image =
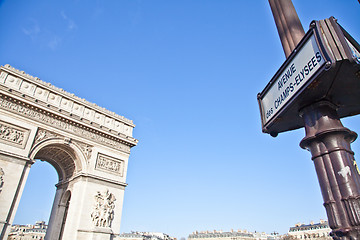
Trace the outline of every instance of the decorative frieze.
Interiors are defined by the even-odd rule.
[[[77,119],[86,119],[87,121],[99,124],[97,127],[105,127],[106,131],[115,132],[127,136],[132,137],[132,128],[135,126],[132,121],[114,113],[104,108],[98,106],[63,90],[54,86],[49,83],[43,82],[39,78],[33,77],[8,65],[6,65],[0,68],[0,84],[6,87],[19,92],[24,96],[29,96],[45,104],[56,108],[66,114],[71,118],[77,115]]]
[[[40,109],[34,108],[33,106],[23,103],[19,101],[14,101],[0,97],[0,108],[2,108],[24,116],[38,121],[48,125],[74,134],[100,143],[108,146],[125,152],[130,154],[130,146],[125,144],[136,145],[136,142],[132,141],[128,142],[124,142],[120,140],[115,140],[116,138],[96,131],[76,123],[74,123],[68,120]]]
[[[94,225],[94,226],[99,227],[105,227],[110,228],[111,226],[112,221],[114,217],[114,211],[116,198],[115,198],[114,194],[110,193],[109,190],[104,191],[106,192],[101,193],[99,190],[95,196],[95,202],[93,210],[91,214],[91,218]]]
[[[124,171],[124,161],[119,159],[116,159],[112,157],[104,155],[99,153],[97,157],[97,159],[95,169],[96,169],[109,172],[120,175],[122,178]]]
[[[0,121],[0,141],[10,145],[22,148],[24,148],[29,134],[29,130],[16,126],[12,124]]]
[[[59,177],[57,189],[65,195],[55,199],[53,208],[61,211],[54,211],[51,217],[54,228],[48,232],[50,236],[58,238],[59,234],[67,239],[80,233],[86,237],[87,233],[91,234],[95,239],[109,238],[113,235],[112,223],[120,223],[123,200],[122,196],[126,186],[125,179],[127,163],[131,147],[135,146],[138,141],[132,137],[133,122],[88,102],[40,80],[8,66],[0,67],[0,142],[6,158],[0,160],[0,198],[5,201],[3,205],[9,206],[10,210],[4,208],[4,211],[11,213],[8,217],[7,225],[11,225],[16,212],[16,207],[12,206],[12,202],[18,202],[21,194],[13,194],[17,191],[16,187],[11,189],[9,183],[23,177],[23,173],[16,170],[22,164],[32,164],[34,159],[49,161],[57,170]],[[76,195],[75,204],[80,203],[79,211],[67,211],[70,195]],[[60,225],[67,213],[67,220],[63,222],[62,230],[55,227]],[[4,198],[3,194],[12,194],[14,198]],[[8,157],[13,165],[8,167]],[[23,146],[21,150],[13,146]],[[26,179],[21,179],[23,185]],[[12,173],[10,168],[15,168]],[[86,193],[82,194],[86,187]],[[109,155],[100,154],[105,153]]]
[[[13,128],[7,125],[0,123],[0,139],[13,143],[21,145],[23,141],[24,136],[24,132]]]
[[[73,141],[73,140],[47,130],[39,128],[35,138],[34,145],[37,145],[38,143],[43,141],[47,139],[54,138],[59,138],[63,139],[66,144],[71,144],[69,143],[74,142],[81,150],[84,155],[86,160],[89,160],[91,156],[92,150],[92,146],[88,145],[88,144],[77,141]]]

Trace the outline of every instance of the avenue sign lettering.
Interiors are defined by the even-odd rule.
[[[261,99],[262,117],[263,125],[267,124],[280,110],[284,108],[289,101],[298,93],[307,82],[311,80],[314,75],[326,62],[324,57],[319,49],[314,35],[312,35],[303,46],[293,59],[288,63],[284,69],[272,82],[272,84]]]
[[[304,122],[299,114],[302,108],[319,101],[328,101],[337,106],[337,113],[340,118],[360,114],[360,83],[359,79],[360,65],[360,46],[352,37],[348,32],[339,25],[334,17],[329,17],[331,18],[312,22],[309,30],[263,90],[257,97],[260,109],[262,128],[263,132],[275,136],[279,133],[299,128],[304,126]]]

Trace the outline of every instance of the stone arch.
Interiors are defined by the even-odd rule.
[[[8,65],[0,67],[0,220],[0,239],[7,239],[27,178],[31,165],[38,159],[49,162],[57,171],[59,178],[46,236],[45,240],[74,239],[82,240],[93,239],[114,239],[115,235],[119,234],[123,199],[126,182],[126,176],[129,156],[131,147],[136,146],[138,141],[132,137],[132,131],[135,126],[132,121],[107,110],[34,77],[13,68]],[[97,203],[111,212],[111,218],[107,218],[107,224],[100,225],[93,221],[92,214]],[[109,199],[105,196],[117,196]]]
[[[71,140],[62,138],[50,138],[42,141],[36,144],[30,151],[29,158],[33,160],[37,159],[49,162],[56,170],[58,174],[59,178],[59,182],[64,180],[69,179],[77,173],[83,170],[84,166],[86,166],[86,162],[84,154],[77,144],[72,143]]]
[[[71,192],[72,191],[68,190],[63,194],[62,198],[61,196],[60,204],[65,205],[66,205],[69,200],[71,199]]]
[[[51,239],[61,240],[63,236],[71,198],[71,187],[68,182],[78,173],[82,171],[86,163],[85,156],[80,147],[69,139],[57,136],[46,139],[42,139],[35,144],[31,150],[29,156],[30,160],[38,160],[45,161],[52,165],[56,170],[58,174],[58,184],[56,184],[57,190],[53,205],[49,221],[49,227],[45,239]]]

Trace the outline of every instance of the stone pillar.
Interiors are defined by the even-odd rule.
[[[354,158],[354,154],[351,150],[350,143],[356,139],[357,135],[355,132],[351,131],[343,126],[336,112],[336,106],[331,103],[326,101],[322,101],[314,104],[303,109],[300,114],[304,121],[306,135],[300,143],[301,148],[307,149],[311,152],[318,178],[330,226],[333,231],[331,233],[334,239],[350,240],[351,239],[360,239],[360,175]]]
[[[28,175],[31,165],[35,162],[28,159],[4,153],[0,153],[0,171],[1,175],[0,186],[1,184],[0,193],[0,240],[6,240],[15,216],[20,200]]]
[[[110,180],[95,176],[85,176],[84,175],[75,178],[68,183],[67,191],[71,191],[71,200],[68,209],[66,221],[62,234],[62,239],[93,240],[111,240],[115,235],[119,234],[119,230],[120,226],[125,184],[116,183]],[[56,216],[64,216],[64,209],[61,205],[65,202],[61,201],[57,208]],[[59,221],[57,220],[51,223],[53,223],[55,227],[53,236],[59,236],[59,234],[55,234],[55,230],[59,230]],[[58,240],[58,238],[48,237],[45,240]]]
[[[47,230],[45,238],[45,240],[58,240],[60,235],[62,225],[62,221],[64,212],[64,208],[62,203],[61,202],[64,193],[64,189],[58,186],[57,187],[57,188],[52,208]]]

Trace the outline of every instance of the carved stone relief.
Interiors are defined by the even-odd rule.
[[[132,135],[132,129],[134,126],[132,120],[127,119],[95,104],[87,101],[63,90],[39,79],[16,69],[6,64],[4,67],[0,67],[0,83],[8,88],[13,89],[21,93],[41,101],[52,106],[65,111],[71,114],[70,117],[76,116],[87,120],[91,122],[95,122],[102,126],[109,128],[105,131],[111,131],[131,137]]]
[[[130,146],[122,142],[111,136],[106,136],[105,134],[99,133],[90,129],[62,118],[56,115],[45,112],[39,109],[34,108],[29,105],[22,103],[18,101],[11,101],[7,99],[0,98],[0,108],[2,108],[25,116],[31,119],[34,119],[43,123],[66,131],[88,139],[95,141],[113,148],[119,150],[130,153]]]
[[[19,147],[24,148],[29,134],[29,130],[21,128],[17,126],[7,123],[0,121],[0,141],[4,142],[11,145]]]
[[[111,227],[111,224],[114,217],[114,211],[116,198],[115,198],[114,194],[110,193],[109,190],[104,191],[106,192],[101,193],[99,190],[95,196],[95,201],[94,208],[91,214],[91,217],[95,227]]]
[[[66,238],[70,239],[78,234],[79,238],[86,238],[85,234],[89,231],[94,239],[111,238],[116,231],[116,225],[121,219],[124,189],[126,185],[124,178],[131,147],[136,146],[138,142],[132,135],[132,130],[135,126],[132,121],[86,101],[33,77],[9,67],[0,67],[0,153],[10,156],[0,160],[0,198],[5,201],[2,205],[9,206],[8,215],[2,231],[7,236],[7,228],[11,227],[17,208],[12,202],[18,202],[21,196],[21,191],[10,186],[13,181],[25,183],[26,179],[22,179],[21,172],[13,175],[11,170],[15,170],[24,164],[32,164],[34,160],[45,161],[54,166],[59,178],[58,189],[68,194],[64,200],[60,197],[55,197],[48,235],[55,239]],[[74,200],[79,206],[75,212],[61,206],[69,203],[70,195],[76,196]],[[84,187],[89,187],[88,193],[83,194]],[[9,160],[13,160],[11,166],[7,166]],[[6,198],[7,194],[15,197]]]
[[[64,143],[66,144],[70,144],[72,142],[76,143],[77,146],[80,147],[80,148],[84,155],[87,160],[89,160],[91,156],[92,150],[92,146],[89,145],[78,141],[73,141],[72,139],[68,138],[63,138],[65,137],[60,135],[44,129],[39,129],[35,138],[35,140],[34,145],[35,145],[44,140],[51,138],[60,138],[64,139]]]
[[[46,139],[51,138],[58,138],[62,136],[59,135],[54,133],[43,129],[39,129],[35,138],[35,143],[33,144],[36,144]]]
[[[4,182],[4,181],[3,177],[5,174],[2,168],[0,166],[0,193],[1,193]]]
[[[91,158],[92,150],[92,146],[89,145],[84,143],[78,142],[76,140],[76,143],[81,149],[83,153],[87,160],[89,160]]]
[[[98,155],[95,168],[99,170],[107,171],[113,173],[118,174],[123,177],[124,161],[107,156],[102,154],[98,154]]]

